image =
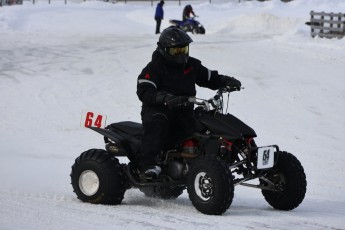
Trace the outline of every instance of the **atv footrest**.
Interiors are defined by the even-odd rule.
[[[180,181],[172,180],[170,177],[162,175],[156,179],[148,180],[144,177],[142,177],[139,175],[134,175],[133,170],[132,172],[131,168],[130,164],[129,164],[126,171],[127,175],[134,187],[156,186],[163,184],[169,186],[185,185],[185,181]]]

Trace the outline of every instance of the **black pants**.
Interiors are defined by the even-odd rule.
[[[159,18],[156,17],[155,19],[156,21],[156,32],[154,33],[159,34],[160,32],[161,20],[163,19]]]
[[[165,107],[159,107],[149,107],[143,108],[142,112],[141,112],[144,131],[142,139],[141,150],[140,164],[142,168],[147,168],[148,166],[157,165],[157,158],[160,153],[165,150],[173,146],[177,142],[181,141],[186,138],[192,135],[195,131],[196,123],[193,110],[185,111],[174,111],[170,110]]]

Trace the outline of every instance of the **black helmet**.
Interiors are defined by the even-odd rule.
[[[161,53],[163,57],[169,61],[181,64],[183,64],[187,62],[189,57],[189,45],[192,41],[192,40],[187,34],[187,33],[180,29],[172,26],[164,30],[161,34],[159,38],[157,50]]]

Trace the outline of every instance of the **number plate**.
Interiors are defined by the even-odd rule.
[[[84,127],[93,127],[104,128],[106,124],[106,115],[104,115],[97,113],[89,111],[85,111],[82,113],[81,122],[81,126]]]
[[[258,148],[258,155],[257,168],[260,169],[272,168],[274,164],[274,158],[275,148],[271,146],[266,146],[268,147],[262,147]]]

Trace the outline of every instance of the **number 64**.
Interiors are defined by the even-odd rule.
[[[89,112],[85,112],[82,114],[82,118],[81,125],[85,127],[94,127],[103,128],[105,127],[106,117],[105,115],[100,114],[88,111]]]

